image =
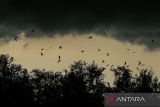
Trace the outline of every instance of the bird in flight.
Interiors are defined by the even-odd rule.
[[[84,53],[86,51],[82,50],[81,49],[81,53]]]
[[[61,56],[58,56],[58,61],[56,62],[60,63],[61,61]]]
[[[100,47],[98,50],[99,51],[101,51]]]
[[[138,65],[140,66],[144,66],[146,64],[143,64],[139,61]]]
[[[141,65],[142,64],[140,60],[138,64],[139,65]]]
[[[128,51],[131,49],[127,48]]]
[[[111,65],[111,69],[113,66],[114,65]]]
[[[60,51],[62,48],[62,46],[59,46]]]
[[[105,65],[108,66],[109,66],[109,64]]]
[[[58,59],[61,60],[61,56],[58,56]]]
[[[107,53],[107,56],[109,56],[109,53]]]
[[[41,51],[41,56],[43,56],[44,55]]]
[[[92,35],[87,38],[91,39],[93,38],[93,37]]]
[[[18,39],[19,38],[15,37],[15,41],[18,41]]]

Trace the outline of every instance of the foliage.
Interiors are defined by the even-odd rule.
[[[133,92],[137,93],[142,92],[159,92],[160,88],[160,83],[157,77],[154,77],[152,72],[145,69],[140,70],[139,75],[132,76],[132,71],[126,66],[119,66],[110,70],[115,74],[114,86],[111,88],[110,84],[105,82],[103,72],[106,69],[95,64],[88,64],[83,61],[79,61],[72,64],[71,65],[69,70],[65,70],[61,72],[57,72],[35,69],[30,72],[29,73],[27,69],[23,69],[21,65],[13,64],[13,58],[8,55],[0,55],[0,99],[2,104],[9,105],[15,105],[20,106],[24,105],[46,106],[50,105],[61,106],[68,106],[79,107],[84,106],[103,107],[103,93],[118,92],[126,92],[124,93]]]

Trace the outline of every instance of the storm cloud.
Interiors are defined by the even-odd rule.
[[[93,33],[100,34],[104,36],[112,35],[110,36],[119,40],[129,42],[142,44],[146,45],[150,49],[156,49],[160,47],[160,10],[159,3],[153,2],[141,1],[133,1],[123,2],[119,0],[105,2],[101,1],[71,1],[49,0],[2,0],[0,3],[0,38],[9,38],[16,33],[22,32],[26,32],[28,36],[32,37],[36,36],[38,37],[44,34],[65,34],[74,32],[78,34]],[[31,32],[32,29],[36,29],[36,32],[32,33]],[[151,40],[155,40],[155,44],[151,43]]]

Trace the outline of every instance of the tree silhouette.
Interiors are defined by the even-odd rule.
[[[90,64],[83,61],[74,62],[69,69],[60,72],[56,72],[37,69],[32,70],[30,73],[20,65],[14,64],[13,63],[14,58],[10,57],[7,55],[0,55],[0,98],[1,104],[13,106],[13,105],[20,106],[24,105],[31,106],[29,105],[40,106],[47,106],[51,105],[56,106],[64,106],[77,107],[86,106],[99,107],[103,107],[103,94],[106,93],[150,93],[154,92],[159,93],[160,89],[160,83],[157,77],[153,75],[153,71],[148,70],[144,69],[139,70],[139,74],[134,75],[133,77],[132,72],[126,65],[110,69],[114,74],[115,78],[113,87],[111,87],[110,83],[104,81],[104,77],[103,73],[105,69],[104,67],[100,67],[94,63]]]
[[[0,99],[2,102],[2,103],[11,105],[13,104],[20,105],[24,103],[28,104],[32,102],[32,87],[30,83],[29,76],[29,75],[26,69],[23,69],[21,65],[18,65],[12,64],[13,60],[12,56],[10,59],[8,55],[1,55],[0,58],[0,90]]]
[[[113,70],[115,77],[114,85],[116,86],[116,92],[127,92],[131,91],[132,87],[132,77],[131,73],[132,71],[125,66],[119,66],[116,68],[111,69],[112,72]]]
[[[154,91],[153,88],[153,84],[155,84],[155,79],[153,82],[153,75],[152,71],[147,71],[147,69],[142,69],[140,72],[139,76],[136,78],[135,77],[136,81],[136,85],[135,92],[139,92],[144,93],[149,92],[147,93],[152,92]]]

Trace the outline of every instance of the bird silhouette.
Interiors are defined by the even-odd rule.
[[[62,46],[59,46],[60,51],[62,48]]]
[[[61,58],[61,56],[58,56],[59,61]]]
[[[128,51],[131,49],[127,48]]]
[[[108,66],[109,66],[109,64],[105,65]]]
[[[18,39],[19,38],[15,37],[15,41],[18,41]]]
[[[101,51],[100,47],[98,50],[99,51]]]
[[[107,56],[109,56],[109,53],[107,53]]]
[[[43,56],[44,55],[41,51],[41,56]]]
[[[138,64],[139,65],[141,65],[142,64],[140,60]]]
[[[86,51],[82,50],[81,49],[81,53],[84,53]]]
[[[61,61],[61,56],[58,56],[58,61],[56,62],[60,63]]]
[[[91,39],[93,38],[93,37],[92,35],[87,38]]]

